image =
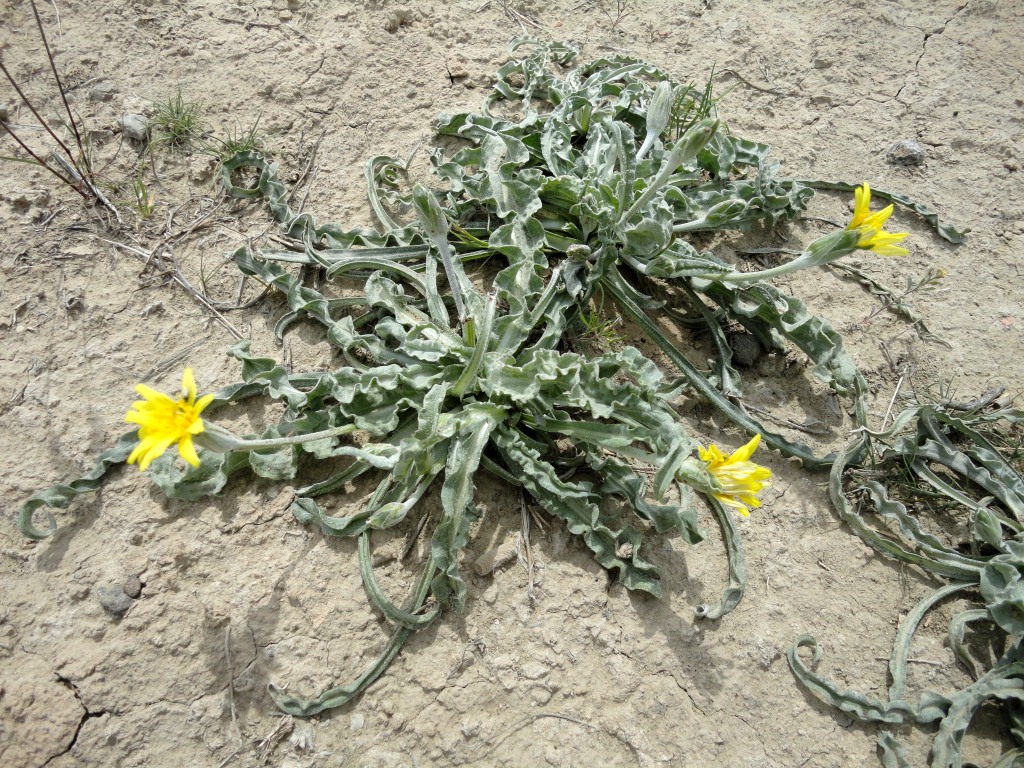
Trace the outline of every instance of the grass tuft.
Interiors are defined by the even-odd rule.
[[[186,100],[180,86],[174,95],[161,102],[156,102],[156,110],[151,121],[155,144],[163,144],[180,149],[187,147],[195,140],[201,138],[203,131],[200,102]]]

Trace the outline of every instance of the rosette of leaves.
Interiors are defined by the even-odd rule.
[[[481,114],[466,113],[440,119],[439,132],[469,140],[473,146],[446,159],[434,153],[436,172],[451,185],[450,203],[461,220],[507,215],[510,209],[544,235],[543,248],[556,254],[584,245],[594,266],[589,287],[611,297],[625,315],[636,321],[685,377],[691,387],[751,433],[761,432],[769,444],[814,465],[822,464],[807,447],[791,443],[755,421],[728,399],[741,395],[741,380],[720,321],[726,316],[746,327],[767,349],[780,349],[787,338],[816,360],[815,372],[841,393],[858,387],[858,374],[837,333],[802,304],[765,283],[737,287],[713,278],[734,271],[711,252],[699,250],[686,238],[700,232],[747,229],[756,224],[774,225],[803,212],[812,193],[808,187],[779,177],[777,163],[768,162],[768,147],[732,135],[720,120],[709,85],[700,90],[677,82],[662,70],[640,61],[621,57],[597,60],[558,77],[550,65],[571,63],[576,52],[526,39],[512,45],[533,45],[532,54],[504,65]],[[649,313],[661,309],[665,316],[686,312],[711,334],[719,354],[710,375],[695,369]],[[677,287],[671,308],[643,294],[656,280]],[[499,108],[506,114],[518,107],[516,119],[496,115]]]
[[[1020,450],[1024,412],[992,404],[999,393],[972,403],[918,404],[903,411],[885,432],[865,431],[841,453],[832,470],[829,494],[840,516],[862,540],[883,555],[927,571],[950,582],[919,602],[901,622],[889,662],[890,684],[885,701],[842,688],[814,671],[799,654],[800,647],[812,650],[812,664],[820,660],[822,652],[813,636],[801,636],[789,651],[789,662],[798,680],[819,699],[862,721],[891,724],[935,724],[938,729],[932,744],[931,766],[962,766],[963,737],[977,709],[987,702],[995,702],[1004,712],[1016,745],[1000,758],[998,766],[1017,765],[1024,757],[1024,657],[1021,644],[1024,634],[1024,480]],[[905,697],[910,643],[928,612],[943,600],[975,595],[981,605],[956,613],[948,628],[948,640],[955,657],[975,681],[955,693],[926,691],[914,702]],[[879,742],[885,766],[909,766],[904,749],[889,731],[880,731]],[[978,646],[964,640],[969,631],[982,632],[1003,650],[993,658],[980,658]],[[928,506],[942,505],[934,521],[959,532],[955,537],[927,531]],[[850,469],[850,457],[864,452],[874,460],[871,470]],[[860,497],[860,506],[853,505],[850,496]]]
[[[284,251],[235,252],[238,268],[284,294],[289,308],[275,329],[279,335],[301,318],[317,321],[346,364],[330,373],[289,374],[272,359],[253,357],[243,345],[231,352],[243,363],[243,382],[220,391],[206,413],[249,396],[266,395],[285,404],[283,419],[260,437],[299,435],[352,425],[365,434],[359,445],[329,437],[281,451],[203,452],[201,466],[180,471],[168,456],[153,462],[152,477],[170,497],[195,498],[222,490],[230,475],[245,469],[274,480],[293,481],[310,461],[344,462],[331,476],[299,488],[292,509],[299,519],[337,535],[357,536],[363,582],[373,602],[397,627],[382,657],[353,682],[306,701],[271,690],[283,710],[304,716],[343,704],[382,673],[410,633],[432,621],[441,605],[461,606],[466,591],[456,565],[476,515],[473,478],[480,468],[517,485],[566,524],[628,588],[659,593],[658,572],[644,557],[644,530],[678,530],[691,542],[701,537],[682,483],[684,463],[694,472],[693,445],[668,403],[676,394],[653,364],[633,348],[584,357],[572,345],[572,322],[597,294],[610,296],[666,354],[691,387],[751,433],[761,432],[769,444],[816,467],[830,462],[762,427],[733,402],[741,387],[721,325],[723,316],[739,322],[771,349],[790,341],[814,359],[816,372],[838,392],[861,394],[862,382],[837,333],[799,302],[764,283],[735,286],[722,279],[734,269],[688,241],[694,234],[783,222],[804,210],[813,185],[780,177],[766,147],[731,135],[717,115],[710,87],[698,90],[643,62],[614,56],[556,75],[576,57],[572,48],[522,40],[533,52],[504,66],[482,113],[442,118],[439,131],[469,143],[448,158],[434,152],[433,169],[448,188],[439,202],[421,186],[403,192],[404,162],[387,156],[372,157],[365,168],[370,202],[381,230],[343,228],[291,210],[275,164],[250,151],[224,160],[220,171],[228,195],[264,199],[294,247]],[[396,525],[417,509],[417,502],[435,480],[441,484],[442,515],[434,524],[429,558],[410,598],[400,608],[383,595],[370,568],[369,530]],[[712,372],[700,371],[675,347],[651,312],[686,313],[710,332],[720,353]],[[108,468],[125,459],[134,442],[129,434],[84,478],[36,494],[21,510],[24,532],[43,537],[32,517],[43,506],[64,506],[77,493],[95,490]],[[369,472],[383,472],[367,506],[348,516],[331,516],[316,500]],[[718,605],[698,608],[703,616],[720,616],[738,603],[744,577],[739,540],[720,506],[711,502],[727,537],[731,582]],[[363,294],[336,299],[304,285],[287,267],[296,264],[363,281]],[[481,290],[467,278],[463,263],[491,257],[500,268]],[[640,520],[630,524],[598,501],[620,499]],[[658,281],[674,288],[674,307],[649,298]],[[244,188],[237,179],[244,170],[256,171],[256,185]],[[393,214],[409,206],[418,220],[401,224]],[[649,483],[640,465],[656,468]]]

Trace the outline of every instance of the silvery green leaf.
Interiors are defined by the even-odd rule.
[[[298,467],[299,448],[295,446],[272,452],[258,452],[254,451],[249,453],[249,463],[255,474],[261,477],[272,480],[289,480],[295,477]]]
[[[1019,521],[1024,519],[1024,501],[1019,494],[1022,483],[1020,475],[1006,465],[1004,461],[995,461],[991,455],[980,446],[974,446],[973,453],[978,456],[985,455],[996,474],[985,467],[974,463],[968,455],[958,450],[951,443],[944,444],[936,440],[924,440],[916,447],[916,455],[923,459],[940,464],[961,475],[968,478],[1004,504]]]
[[[249,466],[249,456],[245,453],[223,454],[199,450],[201,464],[197,467],[186,465],[185,469],[178,468],[176,458],[169,454],[165,454],[154,461],[150,467],[150,477],[166,496],[173,498],[192,501],[219,493],[225,486],[229,477],[236,472]]]
[[[315,502],[309,498],[298,497],[292,504],[290,510],[300,524],[317,523],[327,535],[347,536],[354,535],[365,529],[368,515],[365,511],[352,516],[340,517],[333,517],[329,515]]]
[[[803,635],[797,638],[787,653],[791,669],[803,686],[818,699],[831,706],[840,709],[860,721],[899,724],[909,722],[928,723],[937,721],[946,716],[951,704],[950,699],[931,693],[924,693],[918,705],[902,700],[882,701],[855,691],[842,689],[830,680],[816,673],[800,658],[799,651],[803,647],[813,651],[812,664],[816,664],[821,659],[822,651],[816,640],[811,635]]]
[[[506,464],[515,475],[521,478],[524,488],[550,513],[564,520],[572,533],[581,536],[594,553],[596,561],[607,570],[614,570],[625,587],[649,592],[657,596],[661,594],[661,585],[656,569],[641,557],[639,535],[630,528],[613,529],[597,504],[598,498],[586,485],[569,483],[560,479],[551,466],[542,460],[536,449],[530,447],[519,433],[500,424],[494,432],[494,440]]]
[[[696,512],[690,504],[655,503],[648,499],[648,483],[644,476],[635,472],[630,465],[612,456],[587,452],[586,457],[589,466],[600,474],[602,483],[598,490],[603,495],[617,495],[625,499],[638,514],[652,522],[658,532],[665,532],[673,529],[678,530],[692,544],[698,543],[706,537],[699,524]],[[684,497],[684,501],[689,501],[689,497]]]
[[[698,253],[694,247],[686,241],[676,237],[668,247],[646,258],[637,258],[635,264],[632,258],[626,259],[637,271],[651,277],[666,278],[680,278],[700,276],[705,277],[710,274],[718,273],[725,275],[733,271],[731,267],[724,264],[710,253]]]
[[[970,580],[977,579],[979,570],[985,564],[976,557],[961,554],[951,549],[939,538],[923,530],[918,520],[910,514],[901,502],[889,498],[887,489],[877,481],[865,480],[863,485],[879,515],[894,522],[905,539],[913,544],[918,557],[933,571],[955,578]]]
[[[75,496],[99,490],[108,470],[125,462],[138,443],[137,430],[133,429],[121,436],[115,446],[100,454],[90,472],[68,483],[56,484],[46,489],[35,493],[19,508],[17,522],[22,534],[31,539],[40,540],[48,537],[56,531],[57,525],[53,514],[48,511],[47,507],[66,508]],[[47,528],[38,528],[33,521],[33,515],[42,508],[47,520]]]
[[[757,334],[781,334],[794,343],[815,362],[813,372],[842,395],[849,392],[855,385],[860,374],[855,363],[844,348],[841,335],[825,320],[809,313],[803,302],[796,298],[788,296],[769,284],[761,282],[746,286],[736,286],[712,280],[696,279],[691,283],[696,291],[704,294],[747,326]]]
[[[936,768],[960,768],[963,764],[963,740],[967,730],[978,709],[988,700],[1020,704],[1024,701],[1024,687],[1020,679],[1024,664],[1013,664],[985,677],[953,697],[946,716],[942,719],[932,744],[932,765]],[[1006,765],[1001,759],[999,764]]]
[[[722,131],[718,131],[711,139],[698,153],[696,158],[698,166],[709,173],[715,178],[731,175],[737,156],[733,137]]]
[[[981,571],[980,582],[981,592],[989,612],[995,622],[1010,635],[1024,635],[1024,555],[1024,544],[1019,539],[1005,542],[1005,553],[992,557]]]
[[[441,493],[443,516],[434,533],[431,546],[433,558],[437,564],[438,572],[432,583],[432,592],[440,602],[451,605],[457,612],[464,606],[466,587],[458,572],[458,553],[468,544],[469,524],[480,515],[473,502],[474,485],[472,479],[479,466],[483,451],[496,424],[487,417],[476,421],[470,430],[453,439],[445,470],[445,478]]]
[[[1003,545],[1002,527],[998,519],[991,511],[984,508],[980,508],[974,513],[971,527],[973,535],[980,541],[984,542],[997,549],[1002,549]]]
[[[649,259],[655,257],[667,249],[672,239],[671,227],[668,219],[661,219],[643,218],[637,223],[624,226],[621,232],[624,244],[623,254],[644,259]]]

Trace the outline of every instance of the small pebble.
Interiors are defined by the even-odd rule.
[[[307,723],[300,723],[294,730],[289,739],[289,743],[297,752],[312,752],[314,749],[314,735],[312,726]]]
[[[781,652],[777,646],[765,638],[757,637],[755,640],[755,655],[761,667],[766,670],[770,668],[776,660],[780,658]]]
[[[119,121],[124,135],[133,140],[143,142],[147,140],[149,133],[149,122],[142,114],[126,114]]]
[[[886,154],[886,160],[889,164],[907,167],[915,167],[923,165],[926,159],[924,148],[917,142],[913,140],[901,140],[892,145]]]
[[[127,578],[123,588],[124,593],[130,598],[137,599],[140,597],[142,590],[142,584],[138,576],[132,575]]]
[[[506,542],[485,552],[473,562],[473,568],[478,575],[486,576],[516,560],[517,552],[514,541],[506,541]]]
[[[8,122],[10,118],[9,109],[3,106],[0,106],[0,122]]]
[[[102,606],[106,611],[114,616],[120,617],[135,603],[134,599],[127,595],[121,587],[107,586],[99,586],[95,591],[98,600]]]
[[[351,716],[350,725],[352,731],[360,730],[363,728],[365,720],[364,715],[357,713]]]

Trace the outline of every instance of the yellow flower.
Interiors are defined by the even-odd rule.
[[[756,434],[750,441],[727,457],[713,444],[706,450],[699,446],[699,458],[705,462],[707,471],[711,474],[721,487],[721,492],[712,494],[724,505],[734,508],[743,516],[747,516],[750,508],[756,508],[761,505],[755,494],[765,487],[764,481],[771,477],[770,470],[748,460],[759,444],[762,435]]]
[[[215,394],[207,394],[196,402],[196,386],[192,368],[187,368],[183,376],[181,397],[175,400],[170,396],[152,389],[142,384],[136,386],[136,392],[145,399],[134,403],[125,418],[126,422],[138,424],[139,443],[128,457],[129,465],[138,462],[140,471],[145,469],[171,446],[177,443],[180,456],[191,465],[198,466],[200,462],[193,443],[193,437],[204,431],[204,424],[199,415],[214,398]]]
[[[873,214],[869,210],[871,192],[867,182],[855,190],[855,208],[853,218],[845,229],[858,231],[860,236],[855,247],[870,250],[885,256],[903,256],[908,254],[908,250],[900,246],[893,245],[907,237],[909,233],[889,233],[884,231],[884,224],[893,212],[893,204]]]

